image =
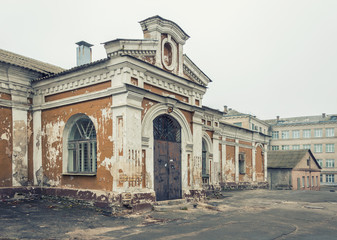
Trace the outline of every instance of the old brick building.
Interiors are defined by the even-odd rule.
[[[205,186],[222,186],[226,188],[245,187],[264,187],[266,183],[268,136],[261,132],[242,128],[223,121],[223,112],[202,106],[202,100],[210,80],[183,52],[184,45],[189,36],[174,22],[155,16],[140,22],[144,35],[143,40],[127,39],[118,39],[104,43],[107,55],[105,59],[90,63],[91,45],[85,42],[78,42],[79,58],[84,57],[83,65],[67,70],[1,50],[0,54],[0,102],[1,110],[0,147],[1,151],[0,186],[4,189],[31,185],[33,189],[50,193],[73,196],[80,198],[112,203],[142,204],[159,200],[186,198],[199,198]]]

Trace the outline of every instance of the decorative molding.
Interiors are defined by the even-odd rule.
[[[207,86],[193,71],[184,64],[183,65],[183,71],[186,75],[190,77],[194,80],[199,84],[206,87]]]
[[[156,54],[156,50],[120,50],[113,52],[109,53],[108,57],[114,57],[122,55],[126,55],[141,56],[155,56]]]
[[[109,77],[113,76],[117,74],[121,74],[120,69],[116,69],[115,71],[105,72],[107,73],[95,74],[91,75],[84,78],[79,78],[75,80],[73,79],[56,82],[49,84],[46,86],[37,87],[35,91],[36,96],[37,95],[42,95],[46,96],[64,92],[69,91],[76,89],[93,85],[102,82],[109,80]]]
[[[0,81],[0,90],[3,89],[6,91],[4,92],[10,92],[10,94],[16,94],[22,96],[28,97],[32,94],[34,93],[33,88],[29,86],[23,84],[11,82],[7,82]]]
[[[92,92],[72,97],[62,99],[37,105],[33,105],[33,111],[43,110],[46,109],[58,107],[73,104],[80,102],[87,101],[99,98],[106,97],[121,93],[126,92],[126,91],[125,87],[121,87],[117,88],[112,88],[101,90],[102,91]]]

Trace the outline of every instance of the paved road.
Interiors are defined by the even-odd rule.
[[[220,199],[210,199],[206,204],[199,204],[196,209],[191,205],[186,204],[169,206],[157,207],[157,211],[121,216],[113,216],[107,212],[69,202],[58,201],[51,199],[35,199],[11,202],[0,202],[0,239],[122,239],[207,239],[330,239],[337,239],[337,192],[331,192],[326,188],[319,192],[301,191],[274,191],[262,190],[223,192],[224,197]]]

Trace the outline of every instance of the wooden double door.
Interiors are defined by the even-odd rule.
[[[179,123],[175,119],[170,116],[165,114],[158,117],[153,121],[154,131],[154,189],[156,193],[156,201],[179,199],[182,197],[181,169],[181,129]]]

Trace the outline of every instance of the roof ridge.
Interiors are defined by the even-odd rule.
[[[0,61],[21,67],[29,69],[35,71],[47,74],[53,73],[57,73],[66,70],[56,65],[55,65],[28,57],[19,54],[6,50],[0,48]]]

